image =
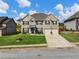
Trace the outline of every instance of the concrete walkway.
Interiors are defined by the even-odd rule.
[[[47,41],[48,47],[71,47],[75,45],[73,45],[61,36],[59,35],[57,30],[52,30],[52,35],[51,32],[50,34],[51,30],[46,30],[45,32],[45,36]]]

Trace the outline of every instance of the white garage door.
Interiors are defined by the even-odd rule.
[[[54,30],[53,28],[53,30],[49,29],[46,29],[45,32],[45,34],[51,34],[52,31],[52,34],[58,34],[58,30]]]

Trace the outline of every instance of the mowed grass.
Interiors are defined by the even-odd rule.
[[[60,33],[60,35],[61,35],[66,39],[71,42],[79,42],[79,33]]]
[[[46,43],[46,41],[45,36],[41,36],[33,35],[21,34],[17,34],[13,35],[5,36],[0,37],[0,46],[9,45],[21,45],[34,44],[42,44]],[[16,42],[17,37],[18,38],[22,38],[23,40],[19,42]]]

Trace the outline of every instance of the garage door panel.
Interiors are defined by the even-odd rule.
[[[53,32],[51,33],[56,33],[57,35],[58,31],[59,30],[54,30],[46,29],[45,32],[45,34],[50,34],[51,30]]]

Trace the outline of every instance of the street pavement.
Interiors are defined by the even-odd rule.
[[[13,49],[0,49],[0,59],[79,59],[79,48],[77,47],[73,47],[75,48],[27,48]]]

